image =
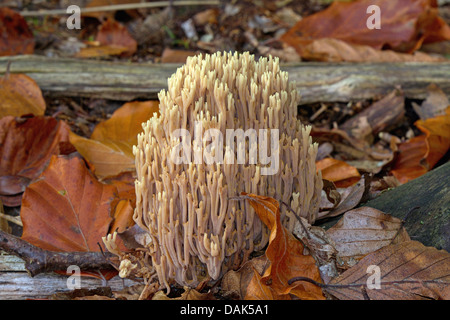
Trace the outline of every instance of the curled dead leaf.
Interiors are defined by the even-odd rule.
[[[446,110],[446,114],[423,120],[418,120],[415,124],[424,134],[410,139],[402,143],[398,147],[398,156],[393,165],[391,172],[398,180],[401,183],[405,183],[424,174],[433,168],[440,159],[446,154],[450,147],[450,105]]]
[[[347,187],[355,184],[360,180],[361,176],[356,168],[349,165],[343,161],[331,158],[326,158],[316,162],[316,170],[322,172],[322,178],[331,181],[338,187]]]
[[[312,299],[325,299],[319,286],[308,283],[289,285],[288,280],[296,276],[304,276],[315,280],[321,282],[319,270],[314,259],[311,255],[305,255],[302,243],[283,227],[280,220],[279,202],[270,197],[266,197],[250,194],[242,193],[241,198],[246,199],[250,204],[258,215],[261,220],[270,230],[270,234],[269,243],[265,253],[270,263],[262,276],[255,272],[246,294],[246,299],[254,299],[268,296],[269,294],[278,299],[286,298],[286,295],[292,294],[301,299],[309,300]]]

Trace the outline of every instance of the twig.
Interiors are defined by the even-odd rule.
[[[281,201],[281,204],[285,205],[294,215],[298,221],[306,235],[307,238],[310,239],[311,239],[309,232],[306,227],[303,223],[301,219],[291,207],[287,204],[285,202]]]
[[[179,1],[160,1],[145,3],[140,3],[122,4],[102,6],[91,7],[85,8],[80,8],[80,12],[83,13],[101,12],[123,10],[139,9],[148,8],[166,7],[171,6],[184,6],[207,5],[220,5],[220,0],[181,0]],[[71,14],[71,12],[67,13],[67,9],[55,9],[53,10],[25,11],[19,13],[24,17],[30,16],[37,17],[35,16],[58,15],[62,15]]]
[[[0,219],[2,218],[19,226],[23,227],[23,225],[21,219],[19,217],[13,216],[0,212]]]
[[[112,254],[107,254],[100,252],[57,252],[45,250],[37,247],[19,238],[0,230],[0,249],[10,254],[16,255],[25,261],[25,267],[32,277],[40,273],[55,271],[66,270],[71,265],[76,265],[82,270],[108,270],[113,268],[107,258],[112,257]]]

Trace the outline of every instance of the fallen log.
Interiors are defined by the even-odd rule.
[[[167,88],[167,80],[176,70],[180,65],[176,64],[164,64],[113,62],[82,59],[58,58],[50,58],[32,55],[22,55],[19,56],[0,57],[0,76],[6,72],[8,63],[10,63],[10,72],[27,74],[36,81],[46,95],[53,96],[99,98],[126,101],[141,99],[156,99],[159,91]],[[323,63],[301,62],[303,63],[283,64],[282,69],[289,72],[290,79],[294,81],[302,97],[301,104],[308,104],[318,102],[345,102],[379,98],[391,91],[395,86],[400,86],[404,92],[406,98],[415,99],[424,99],[427,94],[427,86],[431,83],[436,83],[445,93],[450,94],[450,62],[427,63]]]
[[[386,190],[374,199],[360,205],[375,208],[405,221],[404,226],[412,240],[416,240],[427,246],[431,246],[450,252],[450,161],[441,166],[432,170],[424,175],[400,186],[393,189]],[[343,216],[337,216],[319,225],[326,229],[332,227]]]

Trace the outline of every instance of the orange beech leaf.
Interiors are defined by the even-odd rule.
[[[270,264],[260,279],[252,280],[256,287],[249,288],[247,292],[247,298],[261,298],[272,296],[278,299],[285,298],[281,296],[292,294],[301,299],[324,299],[321,289],[317,286],[310,283],[296,283],[289,286],[288,281],[295,277],[306,277],[318,282],[321,282],[319,270],[314,259],[311,255],[303,255],[304,248],[301,242],[282,226],[280,219],[279,203],[275,199],[251,194],[241,193],[249,202],[261,220],[270,230],[270,234],[269,243],[265,253],[270,262]]]
[[[21,213],[21,218],[23,222],[23,233],[22,238],[36,246],[48,250],[55,251],[76,252],[99,251],[99,244],[103,244],[102,239],[108,232],[112,218],[110,214],[110,205],[116,194],[116,188],[99,182],[87,169],[83,160],[78,157],[64,157],[53,156],[47,168],[35,182],[31,183],[25,191],[22,202]]]
[[[450,146],[450,105],[446,110],[446,115],[438,116],[424,120],[419,120],[415,122],[415,125],[426,135],[427,151],[424,156],[426,160],[427,164],[430,169],[446,154]]]
[[[83,48],[79,49],[81,50],[74,56],[77,58],[96,58],[112,56],[117,56],[122,54],[126,52],[127,48],[121,46],[107,45],[98,45],[100,46],[95,46]]]
[[[419,120],[414,123],[424,134],[410,139],[402,143],[398,147],[398,156],[392,168],[391,173],[398,179],[400,183],[405,183],[424,174],[433,168],[436,164],[448,151],[450,147],[450,107],[447,107],[445,115],[438,116],[424,120]]]
[[[5,205],[10,206],[16,206],[20,205],[21,199],[21,194],[29,183],[41,174],[52,155],[60,154],[65,142],[68,143],[70,130],[68,126],[65,122],[57,120],[51,117],[15,118],[11,116],[7,116],[0,119],[0,198]]]
[[[134,224],[133,216],[134,212],[134,208],[129,200],[120,200],[115,207],[114,212],[114,221],[111,227],[111,232],[116,232],[121,233],[125,231],[129,227],[133,226]]]
[[[0,10],[0,56],[16,55],[21,54],[32,54],[34,51],[34,45],[35,43],[33,34],[23,17],[18,13],[6,7],[2,7]]]
[[[176,50],[168,48],[165,48],[162,54],[161,58],[161,62],[164,63],[186,63],[186,61],[189,56],[193,56],[197,54],[199,52],[192,51],[180,50]]]
[[[262,278],[257,270],[253,269],[253,276],[248,284],[247,289],[246,296],[245,294],[244,300],[291,300],[290,295],[286,294],[278,294],[272,290],[271,290],[270,286],[266,285],[262,282]]]
[[[116,21],[112,19],[108,19],[103,22],[99,29],[96,39],[101,45],[108,46],[122,47],[126,49],[122,54],[122,56],[130,56],[136,52],[137,48],[137,44],[136,40],[132,38],[125,26]]]
[[[142,131],[142,123],[150,118],[154,113],[158,111],[158,101],[147,101],[145,102],[133,102],[127,103],[113,113],[111,118],[97,125],[93,132],[91,139],[84,138],[72,133],[70,135],[70,141],[81,155],[86,159],[95,175],[101,179],[116,176],[123,172],[135,172],[134,157],[132,151],[133,145],[137,144],[137,134]]]
[[[422,52],[416,52],[413,54],[401,53],[390,50],[378,50],[366,45],[361,45],[349,43],[342,40],[330,38],[315,39],[310,43],[302,47],[302,59],[313,61],[336,62],[434,62],[445,61],[445,58],[432,56]]]
[[[26,75],[22,74],[6,74],[0,78],[0,118],[6,116],[20,116],[28,114],[39,115],[44,115],[46,105],[41,90],[35,81]]]
[[[361,176],[356,168],[346,163],[346,162],[331,158],[326,158],[316,162],[316,167],[317,171],[322,171],[322,177],[323,179],[331,181],[335,183],[336,187],[343,188],[350,186],[356,183],[360,180]]]
[[[413,52],[420,48],[422,43],[450,40],[450,28],[438,15],[436,1],[432,0],[360,0],[351,2],[333,2],[327,9],[302,19],[282,36],[281,40],[292,46],[303,56],[304,46],[310,44],[313,40],[325,38],[333,38],[353,44],[366,45],[380,50],[385,47],[404,52]],[[372,29],[367,28],[367,21],[373,13],[367,13],[367,8],[372,5],[380,7],[381,17],[381,29]]]

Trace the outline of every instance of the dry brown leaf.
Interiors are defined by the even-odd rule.
[[[10,116],[14,116],[18,117],[23,115],[32,114],[37,116],[45,114],[46,104],[42,94],[41,90],[35,81],[26,75],[22,74],[6,74],[2,77],[0,77],[0,117]]]
[[[436,0],[401,0],[397,1],[385,0],[361,0],[348,3],[335,1],[325,10],[304,18],[280,38],[293,47],[303,56],[303,49],[315,39],[332,38],[344,41],[353,44],[366,45],[379,50],[386,47],[403,52],[415,52],[423,43],[441,41],[450,39],[450,27],[437,15]],[[370,30],[367,26],[367,19],[371,16],[365,12],[370,5],[375,5],[379,7],[381,12],[381,29]]]
[[[15,118],[11,116],[7,116],[0,119],[0,165],[0,197],[4,204],[8,206],[16,206],[20,205],[22,194],[28,184],[39,176],[44,169],[47,162],[54,155],[60,154],[61,148],[61,143],[68,143],[70,129],[66,123],[55,119],[51,117]]]
[[[236,271],[232,270],[229,271],[223,276],[221,284],[223,290],[227,296],[235,296],[240,300],[244,298],[247,294],[247,290],[251,281],[255,276],[255,271],[259,275],[263,273],[266,269],[269,263],[268,258],[264,255],[259,257],[254,258],[246,262]]]
[[[336,225],[335,225],[327,231],[328,236],[334,241],[338,254],[338,264],[340,268],[347,269],[355,264],[366,255],[392,243],[397,243],[410,240],[401,220],[397,218],[370,207],[361,207],[346,212]]]
[[[446,94],[435,84],[430,84],[427,88],[428,93],[427,97],[420,106],[413,102],[412,105],[414,110],[419,116],[421,120],[425,120],[437,116],[441,115],[445,115],[445,111],[450,104]]]
[[[405,183],[422,175],[431,170],[442,157],[446,154],[450,147],[450,105],[446,111],[445,115],[435,117],[424,120],[419,120],[414,124],[425,134],[412,138],[405,142],[401,143],[398,147],[398,156],[392,168],[391,173],[397,178],[400,183]]]
[[[349,165],[343,161],[331,158],[326,158],[316,162],[316,170],[322,172],[322,178],[333,182],[338,188],[342,188],[350,186],[355,184],[360,180],[361,176],[356,168]]]
[[[113,177],[125,172],[135,172],[134,157],[132,151],[133,145],[137,144],[137,134],[142,131],[142,123],[147,120],[156,112],[158,112],[158,101],[147,101],[145,102],[133,102],[127,103],[113,113],[112,117],[96,126],[90,139],[85,138],[71,133],[70,137],[70,141],[81,155],[86,159],[95,175],[101,179]]]
[[[422,52],[416,52],[412,54],[401,53],[390,50],[378,50],[366,45],[359,45],[346,42],[342,40],[329,38],[315,40],[301,48],[301,59],[313,61],[336,62],[436,62],[445,61],[445,58],[441,57],[432,56]]]
[[[168,48],[165,48],[162,54],[161,58],[161,62],[164,63],[185,63],[187,59],[189,56],[193,56],[197,54],[198,53],[194,51],[180,50],[176,50]]]
[[[23,239],[43,249],[54,251],[100,251],[99,244],[103,243],[102,238],[107,234],[112,218],[110,214],[110,205],[117,192],[115,187],[102,184],[95,179],[86,167],[82,159],[75,157],[70,158],[53,156],[48,167],[41,175],[37,181],[30,184],[24,193],[20,215],[23,222]]]
[[[270,234],[269,243],[265,253],[270,262],[270,264],[260,279],[257,271],[255,274],[256,279],[250,284],[246,295],[246,299],[255,299],[258,297],[263,297],[267,295],[267,290],[271,291],[272,296],[278,299],[285,295],[293,294],[301,299],[324,299],[321,289],[317,286],[310,283],[297,283],[289,286],[288,281],[292,278],[299,276],[307,277],[321,283],[319,270],[314,259],[311,255],[303,255],[304,248],[301,242],[282,226],[280,219],[279,204],[274,198],[242,193],[244,199],[247,199],[261,220],[270,229]],[[256,286],[249,287],[252,283]]]
[[[99,28],[98,35],[97,33],[96,39],[101,45],[106,46],[122,47],[126,49],[120,56],[127,57],[133,55],[137,49],[137,44],[136,40],[132,38],[125,26],[116,21],[112,19],[107,19]]]
[[[426,247],[418,241],[406,241],[398,244],[386,246],[362,259],[359,263],[332,281],[333,286],[325,289],[328,293],[341,300],[361,300],[365,299],[378,300],[405,300],[450,299],[450,258],[450,254],[444,250],[438,250],[433,247]],[[380,288],[367,289],[367,285],[376,285],[376,270],[369,268],[371,266],[379,267]]]
[[[112,56],[117,56],[122,54],[126,52],[127,48],[122,46],[106,45],[98,45],[100,46],[95,46],[83,48],[79,49],[81,50],[74,56],[77,58],[98,58]]]
[[[6,7],[2,7],[0,10],[0,56],[4,56],[24,54],[33,54],[35,42],[33,34],[27,24],[26,20],[18,13]]]
[[[317,215],[317,220],[337,216],[343,213],[356,207],[360,202],[364,194],[365,188],[366,179],[362,176],[361,179],[355,184],[349,187],[336,189],[339,195],[337,198],[339,198],[339,202],[334,204],[329,210],[325,209],[327,208],[322,206],[326,205],[326,199],[322,198],[321,203],[321,211]]]

